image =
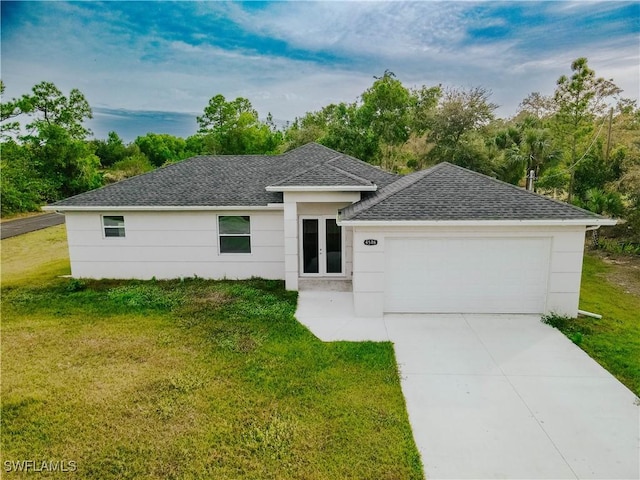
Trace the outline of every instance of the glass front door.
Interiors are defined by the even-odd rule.
[[[301,219],[301,275],[343,275],[343,235],[342,228],[338,226],[335,217],[305,217]]]
[[[320,268],[319,258],[321,250],[319,244],[319,227],[320,223],[318,219],[302,219],[302,249],[303,267],[302,272],[306,274],[319,274],[319,266]]]
[[[326,257],[325,261],[326,271],[327,274],[342,274],[342,230],[340,226],[338,226],[335,218],[327,218],[325,221],[325,243]]]

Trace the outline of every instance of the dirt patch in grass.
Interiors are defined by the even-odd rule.
[[[219,307],[233,301],[233,297],[226,292],[220,291],[205,291],[198,295],[194,296],[191,300],[193,303],[206,306],[207,307],[214,308]]]
[[[602,277],[611,283],[619,286],[627,293],[640,297],[640,256],[614,254],[597,250],[591,250],[587,253],[594,257],[601,259],[605,264],[614,266],[614,268],[602,273],[596,274]]]

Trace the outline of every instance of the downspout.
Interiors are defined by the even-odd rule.
[[[600,228],[600,224],[595,226],[591,226],[587,227],[585,231],[592,231],[592,244],[593,248],[598,248],[599,246],[599,233],[596,231]]]
[[[598,319],[602,319],[602,315],[586,311],[582,310],[579,309],[578,312],[579,315],[587,316],[588,317]]]

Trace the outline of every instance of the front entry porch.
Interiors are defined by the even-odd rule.
[[[298,192],[286,191],[284,195],[284,236],[285,258],[285,281],[287,290],[351,291],[352,259],[352,229],[348,227],[344,228],[337,224],[337,211],[361,198],[359,192],[339,192],[335,191],[317,192],[310,191]]]
[[[329,277],[319,278],[300,277],[298,280],[298,291],[315,291],[338,292],[352,292],[353,289],[351,280],[344,278],[333,278]]]

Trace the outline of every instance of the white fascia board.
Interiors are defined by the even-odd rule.
[[[456,221],[452,220],[432,221],[412,221],[408,220],[392,221],[338,220],[339,226],[385,227],[417,227],[421,226],[444,227],[470,226],[477,227],[524,226],[612,226],[618,224],[616,219],[581,219],[559,220],[464,220]]]
[[[370,186],[267,186],[265,191],[272,192],[325,192],[329,191],[334,192],[346,191],[350,192],[355,191],[377,191],[377,185],[372,185]]]
[[[83,212],[106,211],[201,211],[258,211],[263,210],[271,211],[284,209],[284,204],[278,203],[271,203],[263,206],[45,206],[41,208],[44,211],[57,212],[74,211]]]

